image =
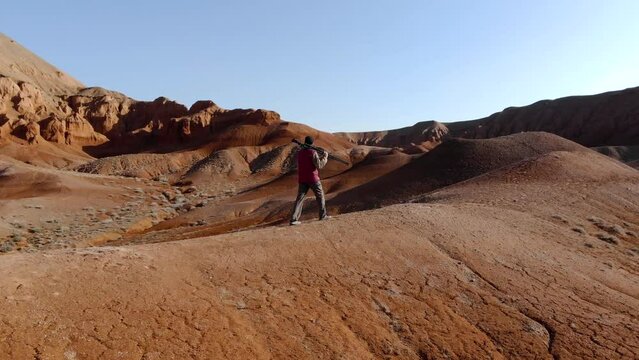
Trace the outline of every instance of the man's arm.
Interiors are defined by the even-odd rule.
[[[316,168],[319,169],[323,168],[326,164],[328,159],[328,151],[320,152],[319,156],[317,151],[313,151],[313,162]]]

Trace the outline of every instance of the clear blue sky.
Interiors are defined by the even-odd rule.
[[[3,3],[0,14],[0,30],[89,86],[103,86],[145,101],[163,95],[189,105],[198,99],[210,99],[227,108],[265,108],[277,111],[287,120],[302,122],[326,131],[387,129],[405,126],[424,120],[455,121],[482,117],[512,105],[525,105],[541,99],[602,92],[639,85],[639,1],[591,0],[413,1],[357,1],[243,0],[225,1],[36,1],[22,0]]]

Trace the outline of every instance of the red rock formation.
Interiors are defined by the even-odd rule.
[[[265,127],[281,122],[279,114],[264,110],[224,110],[211,101],[197,101],[189,110],[183,105],[163,97],[158,98],[151,102],[137,101],[119,93],[99,88],[86,88],[73,95],[63,95],[59,96],[44,92],[35,85],[5,77],[0,77],[0,111],[4,117],[0,136],[6,136],[22,125],[21,118],[34,121],[40,125],[43,140],[82,147],[97,156],[133,153],[141,151],[169,151],[205,143],[213,138],[216,134],[230,126],[241,125],[250,125]]]
[[[29,121],[25,126],[25,140],[27,140],[29,144],[34,144],[39,142],[41,138],[40,133],[40,127],[38,123],[34,121]]]
[[[73,114],[66,119],[66,131],[65,135],[67,144],[72,145],[86,146],[95,145],[99,145],[108,142],[108,138],[100,133],[95,132],[89,121],[77,114]]]
[[[65,144],[66,142],[65,134],[67,133],[67,129],[66,122],[58,117],[52,112],[49,117],[42,121],[43,127],[41,131],[42,136],[45,140],[61,144]]]

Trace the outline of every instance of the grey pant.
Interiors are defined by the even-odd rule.
[[[319,218],[321,219],[327,216],[327,210],[326,212],[324,193],[320,182],[315,183],[300,183],[298,188],[298,192],[294,207],[292,213],[291,217],[291,221],[298,221],[301,215],[303,207],[303,202],[307,193],[310,188],[314,192],[319,209]]]

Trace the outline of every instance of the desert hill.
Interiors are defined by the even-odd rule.
[[[543,100],[527,106],[517,107],[510,107],[485,118],[444,124],[452,137],[472,138],[476,139],[497,137],[521,132],[540,131],[552,133],[574,141],[586,147],[607,146],[626,146],[639,144],[639,130],[635,125],[639,120],[639,88],[629,88],[624,90],[614,91],[594,95],[565,97],[553,100]]]
[[[639,145],[635,145],[631,146],[603,146],[592,148],[595,150],[605,155],[609,156],[625,163],[636,168],[639,160]]]
[[[156,225],[144,234],[133,237],[123,237],[118,244],[160,242],[218,234],[242,229],[280,224],[288,220],[293,199],[296,194],[297,184],[297,176],[294,171],[265,181],[256,183],[239,191],[230,191],[227,186],[225,192],[216,192],[211,185],[206,187],[208,192],[215,194],[215,200],[206,202],[199,207]],[[322,182],[328,200],[341,193],[361,186],[374,179],[389,173],[411,162],[414,157],[395,150],[363,146],[357,146],[348,153],[341,155],[344,159],[349,158],[352,164],[348,166],[330,161],[323,173],[324,178]],[[309,200],[303,219],[312,219],[317,217],[317,210],[314,206],[314,201]],[[230,182],[234,187],[240,182]]]
[[[412,157],[397,151],[384,152],[379,150],[371,151],[359,162],[352,157],[354,165],[350,167],[330,168],[324,172],[323,186],[327,195],[327,204],[332,214],[365,210],[411,201],[415,198],[444,187],[480,176],[540,155],[560,151],[582,154],[587,157],[594,151],[552,134],[531,132],[490,139],[448,139],[429,153]],[[133,238],[123,238],[121,243],[131,242],[136,243],[155,242],[211,235],[252,227],[286,223],[295,197],[296,178],[294,173],[253,187],[234,195],[205,204],[201,207],[161,223],[150,229],[147,234]],[[312,219],[316,217],[317,208],[313,200],[308,200],[303,219]]]
[[[260,109],[225,109],[208,100],[186,106],[163,97],[144,102],[101,87],[87,88],[2,35],[0,58],[0,256],[0,359],[208,359],[212,358],[501,359],[637,359],[639,348],[639,171],[622,163],[637,166],[637,89],[541,102],[526,107],[512,108],[477,121],[447,124],[431,121],[396,130],[332,134],[281,118],[277,112]],[[300,227],[287,224],[297,185],[293,139],[308,135],[346,163],[331,160],[320,172],[332,219],[319,222],[315,202],[308,199]]]
[[[199,101],[188,107],[163,97],[150,101],[138,101],[121,93],[97,87],[85,88],[79,83],[71,87],[64,77],[50,78],[48,70],[53,68],[14,42],[4,38],[2,44],[13,50],[1,54],[2,61],[8,65],[0,68],[0,147],[5,155],[42,166],[72,169],[96,174],[133,176],[198,182],[199,178],[211,176],[219,178],[229,174],[247,176],[255,173],[280,175],[288,169],[288,165],[283,165],[291,155],[291,139],[311,135],[315,137],[318,145],[333,151],[343,151],[353,146],[348,140],[299,124],[282,120],[276,112],[258,109],[223,109],[211,101]],[[37,77],[27,77],[13,69],[25,69],[31,66],[39,68]],[[284,168],[274,168],[276,163]]]
[[[357,144],[362,145],[403,148],[410,152],[425,152],[437,146],[447,135],[449,130],[445,125],[435,121],[424,121],[411,126],[398,129],[382,131],[339,133],[335,134],[346,138],[350,141]]]
[[[5,35],[0,33],[0,75],[19,81],[32,84],[49,94],[54,95],[73,94],[85,86],[83,84],[50,64]]]
[[[509,108],[485,118],[471,121],[451,123],[446,124],[450,132],[451,136],[469,138],[488,138],[506,135],[524,131],[543,131],[553,133],[588,147],[624,145],[639,145],[639,128],[633,125],[639,121],[639,88],[628,89],[587,96],[574,96],[551,100],[543,100],[527,106]]]
[[[123,247],[111,247],[4,256],[0,268],[5,275],[0,279],[2,319],[0,351],[14,358],[44,354],[55,357],[115,357],[123,353],[134,357],[329,358],[345,354],[360,358],[634,358],[639,354],[638,315],[639,277],[635,259],[638,255],[639,173],[615,161],[591,152],[560,151],[543,154],[439,191],[420,202],[343,215],[327,223],[316,222],[294,227],[274,227],[186,241]],[[528,192],[536,182],[544,187]]]
[[[448,123],[440,123],[432,121],[420,122],[412,126],[394,130],[371,132],[337,133],[355,143],[368,145],[389,146],[425,151],[432,149],[431,143],[437,144],[445,137],[476,139],[485,139],[525,132],[541,131],[555,134],[588,147],[625,146],[635,146],[639,144],[639,129],[635,124],[639,123],[639,88],[628,89],[587,96],[574,96],[550,100],[543,100],[527,106],[511,107],[481,119]],[[428,140],[432,134],[437,141],[433,142]],[[425,146],[417,147],[423,141]]]
[[[448,139],[434,149],[415,160],[385,175],[374,179],[360,186],[343,193],[331,200],[330,204],[339,212],[368,209],[394,203],[405,202],[413,196],[426,193],[458,182],[463,181],[534,156],[554,151],[573,151],[588,150],[581,146],[558,136],[546,133],[529,132],[490,139]]]

